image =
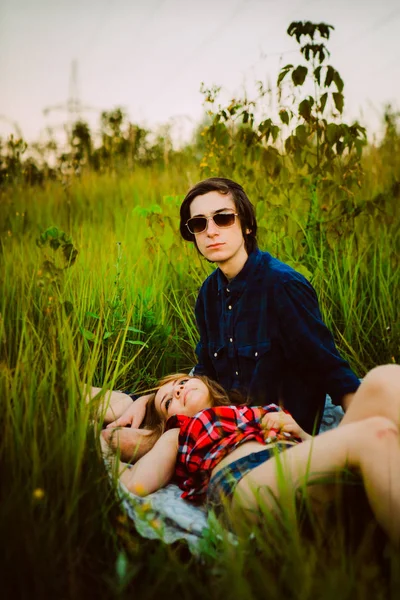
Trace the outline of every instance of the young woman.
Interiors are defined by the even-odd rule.
[[[324,503],[334,498],[334,479],[344,469],[351,469],[360,475],[371,507],[378,521],[392,541],[398,545],[400,541],[400,442],[398,426],[400,422],[400,366],[388,365],[373,370],[365,377],[339,427],[313,438],[304,432],[292,417],[274,405],[262,407],[235,406],[221,387],[204,378],[177,374],[165,378],[148,404],[147,425],[159,437],[151,450],[130,467],[121,463],[119,467],[121,480],[133,493],[146,496],[174,480],[183,490],[182,496],[191,501],[207,501],[218,509],[227,507],[233,521],[236,517],[253,519],[261,507],[276,511],[282,497],[282,478],[287,487],[295,491],[307,488],[309,499]],[[316,483],[323,476],[329,484]]]

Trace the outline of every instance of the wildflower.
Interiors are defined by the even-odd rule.
[[[120,514],[117,518],[118,522],[122,524],[125,524],[127,521],[127,516],[124,514]]]
[[[41,488],[36,488],[33,492],[33,498],[36,500],[41,500],[44,498],[45,494],[44,490]]]
[[[158,519],[152,519],[149,523],[156,531],[161,529],[162,525],[161,521]]]
[[[143,513],[144,513],[148,512],[152,510],[150,503],[146,502],[142,504],[141,509]]]

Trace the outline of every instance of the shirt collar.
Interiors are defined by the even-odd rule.
[[[261,260],[262,253],[258,248],[250,253],[246,262],[240,272],[229,282],[221,270],[222,269],[217,268],[218,294],[221,294],[228,287],[229,291],[235,294],[241,294],[249,280],[253,275],[260,260]]]

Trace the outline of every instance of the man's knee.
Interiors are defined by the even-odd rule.
[[[381,394],[393,392],[397,388],[400,392],[400,365],[388,364],[373,368],[365,377],[363,380],[363,386],[368,388],[371,392],[373,392]]]

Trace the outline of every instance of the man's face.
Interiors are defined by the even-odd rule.
[[[247,257],[247,253],[245,249],[245,243],[240,222],[237,216],[232,226],[225,228],[221,228],[216,225],[212,219],[208,219],[206,230],[195,235],[197,246],[202,255],[211,262],[219,263],[223,263],[240,256]],[[237,211],[231,195],[223,195],[216,191],[212,191],[202,195],[196,196],[190,206],[190,217],[201,216],[209,217],[221,211],[236,213]]]

